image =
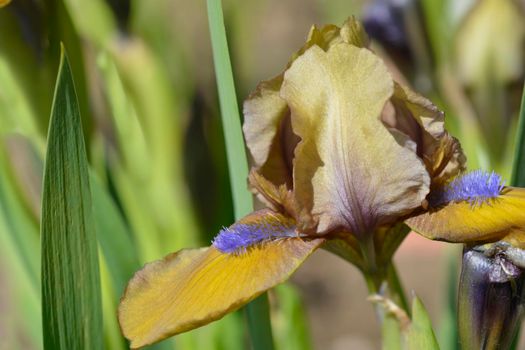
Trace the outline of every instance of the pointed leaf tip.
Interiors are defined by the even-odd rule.
[[[102,349],[102,318],[97,245],[91,210],[91,199],[88,175],[88,166],[78,105],[70,66],[63,49],[57,79],[49,127],[43,189],[41,230],[42,264],[42,300],[44,349]]]

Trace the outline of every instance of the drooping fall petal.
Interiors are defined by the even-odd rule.
[[[379,118],[384,106],[393,93],[393,81],[381,60],[368,50],[343,43],[331,46],[326,52],[318,47],[312,47],[296,60],[285,74],[281,95],[291,108],[293,131],[302,139],[295,151],[294,166],[294,193],[299,205],[312,211],[319,219],[318,231],[322,232],[339,227],[344,227],[354,234],[362,235],[393,218],[407,213],[419,206],[428,192],[430,180],[423,163],[416,155],[416,144],[402,133],[387,129]]]
[[[131,347],[136,348],[148,345],[179,333],[190,330],[221,318],[227,313],[235,310],[274,286],[286,280],[313,251],[324,242],[324,239],[304,240],[300,238],[287,238],[293,235],[293,227],[289,218],[280,225],[281,215],[265,210],[248,216],[221,233],[237,235],[243,233],[250,234],[249,229],[253,228],[252,234],[257,240],[250,243],[255,244],[233,254],[223,253],[213,246],[208,248],[183,250],[172,254],[161,260],[148,264],[133,277],[126,290],[119,307],[119,320],[123,333],[131,342]],[[282,232],[264,231],[281,227]]]
[[[501,240],[508,236],[514,243],[517,238],[515,233],[525,231],[525,189],[519,188],[507,187],[502,190],[500,195],[494,198],[490,198],[478,204],[467,201],[451,202],[440,208],[432,209],[425,213],[406,220],[411,229],[428,238],[438,240],[461,243]],[[523,238],[524,242],[518,245],[523,246],[525,242]]]

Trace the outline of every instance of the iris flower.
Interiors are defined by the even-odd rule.
[[[131,348],[141,347],[209,323],[237,309],[267,290],[289,278],[314,250],[323,247],[352,262],[379,285],[395,250],[409,230],[403,222],[426,237],[457,242],[486,241],[512,237],[525,227],[525,194],[521,190],[503,187],[499,175],[480,172],[459,176],[466,166],[459,142],[444,130],[444,115],[428,100],[395,81],[384,62],[368,48],[368,39],[359,22],[350,17],[341,28],[330,24],[320,29],[313,27],[304,46],[293,56],[283,73],[270,80],[262,82],[244,104],[244,134],[253,165],[249,178],[250,187],[265,206],[221,231],[207,248],[182,250],[147,265],[131,279],[119,305],[119,320],[123,333],[131,342]]]

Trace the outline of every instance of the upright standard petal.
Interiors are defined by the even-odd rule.
[[[272,212],[265,210],[248,216],[221,233],[224,242],[208,248],[184,250],[172,254],[161,260],[148,264],[135,275],[129,283],[119,307],[119,321],[123,333],[131,342],[131,347],[136,348],[151,344],[176,334],[190,330],[221,318],[226,314],[240,307],[270,288],[286,280],[309,255],[325,241],[321,239],[305,240],[297,237],[287,238],[295,235],[292,221]],[[228,240],[228,235],[249,245],[235,248],[231,254],[222,252],[217,248],[229,250],[232,240]]]
[[[294,192],[298,205],[309,210],[319,219],[318,231],[323,232],[342,227],[359,236],[370,232],[379,225],[390,222],[420,206],[428,191],[430,179],[421,160],[416,156],[416,144],[402,133],[386,129],[380,118],[383,107],[393,93],[393,82],[385,66],[380,59],[368,50],[343,43],[329,47],[327,53],[315,45],[297,59],[285,74],[281,95],[290,105],[293,131],[302,139],[295,151],[294,166]]]
[[[283,78],[282,74],[272,79],[261,82],[255,92],[251,94],[245,102],[243,111],[245,118],[243,129],[249,151],[255,168],[260,170],[261,174],[277,185],[286,184],[291,188],[291,173],[293,150],[298,141],[291,131],[289,116],[289,109],[284,100],[280,97],[279,93]]]
[[[280,97],[280,90],[283,78],[283,72],[281,74],[269,80],[261,82],[245,102],[243,111],[245,119],[243,127],[246,143],[251,155],[254,167],[264,177],[276,185],[286,184],[288,188],[292,188],[292,164],[293,152],[299,140],[296,135],[292,132],[290,122],[290,111],[285,100]],[[355,18],[351,17],[340,28],[334,25],[329,25],[319,28],[313,26],[310,31],[306,42],[291,58],[288,63],[287,68],[308,49],[315,45],[325,50],[338,43],[345,42],[361,47],[368,47],[368,38],[362,26]]]

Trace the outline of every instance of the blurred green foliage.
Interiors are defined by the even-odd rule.
[[[234,221],[233,206],[208,33],[205,1],[159,0],[14,0],[0,11],[0,278],[3,287],[0,293],[2,349],[39,349],[43,347],[41,309],[39,223],[46,138],[62,41],[67,48],[75,83],[89,161],[93,214],[99,247],[105,346],[109,349],[126,348],[116,321],[116,306],[127,280],[142,264],[184,247],[205,246],[220,228]],[[373,35],[374,49],[399,68],[406,81],[446,110],[448,128],[461,140],[471,168],[496,169],[509,181],[523,80],[524,25],[522,3],[509,0],[429,0],[398,2],[383,0],[374,3],[395,8],[394,24],[404,34],[401,45],[393,44],[386,35]],[[311,23],[340,23],[351,14],[380,21],[368,1],[317,0],[281,2],[274,0],[255,2],[228,0],[223,2],[237,96],[240,101],[258,82],[275,74],[301,42]],[[278,349],[308,349],[309,337],[300,297],[290,285],[284,285],[270,295],[275,342]],[[162,349],[245,349],[248,342],[243,314],[235,313],[215,323],[152,347]],[[449,311],[444,314],[440,336],[454,346],[454,282],[441,292]],[[451,267],[451,277],[458,273]]]

